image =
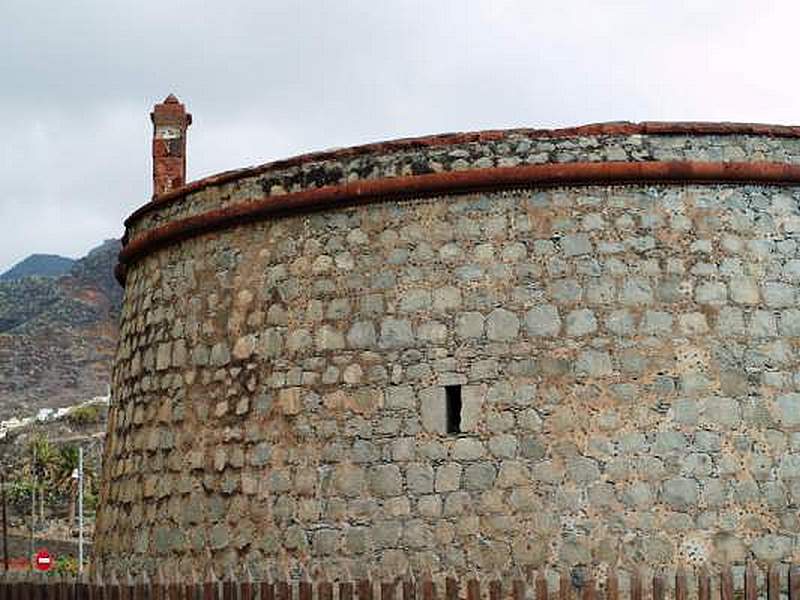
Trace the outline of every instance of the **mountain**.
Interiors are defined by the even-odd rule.
[[[67,273],[76,261],[70,258],[49,254],[33,254],[16,264],[7,271],[0,275],[0,281],[5,281],[16,280],[31,276],[48,277],[57,277]]]
[[[121,245],[118,240],[108,240],[71,265],[68,271],[58,277],[31,276],[0,281],[0,419],[31,413],[42,408],[54,408],[72,405],[84,400],[107,393],[112,359],[118,335],[117,324],[123,291],[114,278],[113,271]]]

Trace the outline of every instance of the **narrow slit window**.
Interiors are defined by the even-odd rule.
[[[446,407],[445,405],[447,433],[452,434],[461,433],[461,416],[462,408],[461,385],[452,385],[450,386],[445,386],[445,393]]]

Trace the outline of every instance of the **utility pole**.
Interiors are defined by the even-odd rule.
[[[5,479],[4,473],[0,478],[0,487],[2,491],[2,509],[3,527],[2,531],[3,539],[3,546],[4,568],[5,572],[7,573],[9,569],[8,542],[7,515],[7,503]]]
[[[30,536],[29,561],[29,570],[33,571],[33,561],[35,542],[34,544],[36,509],[36,497],[37,481],[36,446],[34,445],[32,450],[33,454],[31,492],[31,513]]]
[[[78,513],[79,523],[78,566],[79,576],[83,576],[84,551],[83,522],[84,518],[83,511],[83,482],[84,478],[83,453],[83,447],[79,445],[78,452]]]

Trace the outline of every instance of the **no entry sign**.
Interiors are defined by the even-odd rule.
[[[53,559],[49,552],[45,550],[41,550],[36,553],[34,560],[34,565],[37,570],[42,571],[48,571],[52,567],[53,563]]]

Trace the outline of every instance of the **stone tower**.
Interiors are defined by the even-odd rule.
[[[129,216],[118,275],[125,287],[94,551],[100,567],[184,574],[212,567],[219,574],[246,564],[254,574],[275,568],[341,577],[373,575],[390,578],[407,571],[492,576],[505,571],[552,566],[622,567],[788,560],[798,549],[800,490],[800,128],[730,123],[615,123],[556,130],[527,129],[454,134],[388,142],[306,155],[182,184],[184,110],[169,98],[154,114],[170,113],[170,131],[156,129],[157,145],[172,162],[163,181],[156,175],[156,198]]]
[[[154,127],[152,148],[153,170],[153,198],[185,185],[186,175],[186,140],[187,130],[192,121],[192,117],[174,95],[170,94],[162,103],[155,105],[151,115],[151,120]]]

